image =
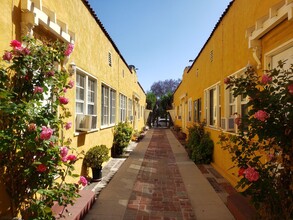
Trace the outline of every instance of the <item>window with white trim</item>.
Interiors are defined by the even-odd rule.
[[[219,101],[220,97],[219,88],[219,83],[209,88],[204,91],[205,107],[205,116],[207,121],[207,125],[215,127],[219,126],[219,118],[220,108]]]
[[[128,120],[131,121],[133,120],[133,103],[132,99],[128,99]]]
[[[114,124],[116,120],[116,91],[109,87],[103,84],[102,85],[102,90],[101,94],[102,98],[101,103],[101,126],[108,126]]]
[[[201,120],[201,99],[198,99],[194,101],[194,122],[200,122]]]
[[[192,118],[192,100],[190,97],[188,100],[188,121],[191,122]]]
[[[77,70],[76,77],[76,112],[77,115],[91,115],[91,127],[88,129],[96,129],[97,123],[97,116],[96,118],[97,112],[96,108],[97,98],[97,93],[96,89],[97,85],[97,80],[85,72],[80,70]],[[78,125],[77,128],[78,130]]]
[[[137,105],[138,115],[138,119],[140,119],[141,115],[140,106],[139,102]]]
[[[242,118],[248,114],[248,110],[247,105],[248,101],[248,97],[243,98],[245,97],[242,95],[240,95],[236,97],[233,96],[232,88],[228,88],[230,89],[225,89],[225,98],[224,96],[225,104],[225,109],[224,116],[221,120],[221,127],[225,130],[233,132],[237,132],[237,126],[235,123],[235,119],[238,118]],[[238,77],[245,73],[246,69],[246,67],[237,71],[231,75],[229,76]]]
[[[120,99],[120,122],[122,122],[126,121],[127,103],[127,97],[125,95],[121,94],[119,95]]]

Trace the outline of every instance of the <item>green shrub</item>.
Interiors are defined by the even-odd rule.
[[[113,152],[114,156],[119,156],[123,154],[123,150],[127,147],[131,139],[133,130],[129,123],[125,122],[120,122],[114,129],[114,136],[112,154]]]
[[[85,155],[84,159],[84,163],[85,163],[87,167],[102,169],[102,164],[108,160],[109,160],[109,150],[106,145],[96,145],[88,150]]]
[[[214,144],[210,137],[209,133],[205,133],[204,130],[204,123],[199,123],[201,124],[196,124],[193,126],[189,128],[189,134],[187,142],[187,146],[188,150],[190,153],[190,157],[195,163],[200,164],[208,164],[212,161],[212,157],[214,146]]]

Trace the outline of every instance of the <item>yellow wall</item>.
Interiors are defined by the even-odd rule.
[[[177,113],[177,106],[183,103],[187,106],[188,98],[194,100],[201,98],[202,104],[201,109],[202,115],[202,119],[206,119],[204,107],[205,100],[204,97],[204,90],[217,83],[220,83],[221,103],[221,117],[224,117],[225,106],[224,101],[225,86],[223,80],[228,76],[243,68],[248,64],[252,65],[256,69],[257,63],[253,56],[252,49],[248,48],[248,39],[245,32],[251,27],[255,25],[257,20],[269,14],[269,9],[281,1],[279,0],[235,0],[221,20],[212,34],[188,71],[184,71],[181,83],[174,94],[174,108]],[[264,55],[268,52],[293,38],[293,22],[286,19],[279,24],[259,39],[261,44],[261,55],[262,66],[258,71],[260,74],[264,68]],[[228,152],[222,150],[220,145],[216,144],[218,141],[218,137],[221,131],[220,127],[212,127],[206,126],[206,131],[210,132],[215,145],[213,157],[213,166],[226,178],[234,185],[237,183],[237,175],[232,174],[238,172],[234,169],[230,169],[233,165]],[[194,122],[186,122],[184,127],[183,119],[180,120],[176,119],[174,124],[182,127],[183,132],[188,132],[187,127],[192,125]],[[213,62],[210,61],[210,52],[213,51]],[[195,113],[192,110],[192,115]]]
[[[145,108],[146,104],[146,97],[145,93],[139,84],[136,72],[131,70],[118,50],[116,46],[102,29],[93,16],[85,6],[81,0],[64,0],[61,2],[58,0],[36,0],[36,2],[41,2],[45,12],[45,7],[56,14],[57,19],[67,24],[68,29],[75,34],[75,43],[74,50],[70,57],[67,67],[72,60],[77,67],[97,78],[97,104],[96,102],[98,125],[98,129],[91,132],[75,132],[75,88],[67,92],[66,94],[70,101],[68,106],[73,116],[68,120],[73,122],[73,126],[70,130],[66,131],[65,135],[73,140],[72,147],[78,147],[78,151],[87,151],[91,146],[104,144],[111,148],[113,137],[113,126],[101,129],[101,87],[102,83],[116,90],[116,125],[119,121],[119,92],[131,99],[135,97],[139,98],[139,106]],[[0,3],[2,13],[0,17],[0,30],[1,36],[0,51],[8,50],[10,41],[14,39],[21,40],[21,7],[20,0],[5,0]],[[8,206],[6,198],[0,186],[0,216],[3,215],[4,211]],[[143,114],[136,122],[136,129],[141,131],[145,124]],[[85,175],[85,171],[82,167],[82,159],[76,163],[76,173]],[[108,66],[108,52],[112,53],[112,66]],[[124,69],[124,76],[121,74]],[[30,0],[21,0],[27,2]]]

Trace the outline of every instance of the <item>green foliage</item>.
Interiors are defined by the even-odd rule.
[[[76,192],[78,185],[65,182],[67,176],[74,176],[74,164],[79,158],[75,149],[69,147],[71,140],[64,137],[63,132],[64,126],[68,123],[64,121],[71,115],[65,103],[60,101],[61,96],[66,101],[64,89],[70,89],[68,82],[71,76],[65,69],[62,64],[65,58],[66,45],[59,42],[54,42],[47,44],[37,44],[35,40],[27,38],[22,44],[16,40],[11,42],[11,50],[5,52],[3,58],[6,62],[5,66],[0,67],[0,180],[0,184],[4,185],[10,199],[11,216],[15,217],[19,213],[23,213],[23,218],[46,219],[52,219],[51,207],[56,200],[60,205],[71,204],[78,195]],[[61,155],[61,147],[65,149]],[[59,176],[59,181],[54,180]],[[68,152],[73,153],[67,156]]]
[[[147,92],[146,97],[147,106],[146,108],[151,110],[154,109],[156,102],[157,99],[155,94],[151,92]]]
[[[102,169],[102,164],[103,163],[109,160],[110,156],[109,155],[109,150],[106,145],[98,145],[89,149],[86,153],[84,158],[84,162],[87,167]]]
[[[263,219],[293,219],[293,165],[292,167],[293,150],[293,65],[287,70],[283,69],[283,62],[279,62],[278,68],[265,72],[260,78],[252,67],[248,67],[244,75],[237,78],[233,77],[228,77],[225,81],[227,88],[231,88],[235,97],[240,95],[244,97],[249,97],[248,107],[249,111],[247,117],[242,117],[238,135],[228,135],[224,133],[220,135],[220,142],[225,150],[229,151],[235,165],[239,170],[239,181],[237,187],[244,189],[244,194],[249,196]]]
[[[117,155],[118,156],[123,154],[123,150],[127,147],[131,139],[132,135],[133,129],[129,123],[125,122],[120,122],[114,129],[114,134],[113,147],[115,155]]]
[[[190,157],[195,163],[200,164],[207,164],[211,163],[213,154],[214,144],[210,137],[209,133],[205,133],[204,130],[204,123],[199,123],[201,124],[196,124],[189,128],[189,134],[187,142],[187,147],[191,153]]]

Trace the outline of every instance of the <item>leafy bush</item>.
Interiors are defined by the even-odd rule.
[[[210,137],[209,133],[205,133],[204,130],[204,123],[199,123],[201,124],[196,124],[193,126],[189,128],[189,134],[187,142],[187,147],[190,152],[190,157],[195,163],[200,164],[208,164],[212,161],[212,157],[214,146],[214,144]]]
[[[237,78],[233,77],[226,78],[224,82],[227,84],[227,89],[231,88],[234,96],[250,97],[247,106],[249,111],[247,116],[241,119],[238,134],[234,135],[220,134],[220,140],[223,148],[229,151],[235,166],[239,169],[238,173],[239,181],[237,187],[242,189],[244,194],[249,196],[257,209],[262,219],[293,219],[293,168],[292,164],[293,160],[293,88],[293,63],[288,70],[283,69],[283,62],[279,62],[278,68],[265,72],[261,77],[256,73],[252,67],[248,67],[245,74]]]
[[[110,156],[109,155],[109,150],[106,145],[96,145],[88,150],[85,155],[84,160],[85,165],[88,167],[101,169],[102,168],[102,164],[108,160],[109,160]]]
[[[114,132],[113,149],[112,154],[113,152],[114,156],[118,156],[122,155],[124,150],[128,145],[131,139],[133,130],[129,123],[125,122],[120,122],[116,127],[115,125]]]

